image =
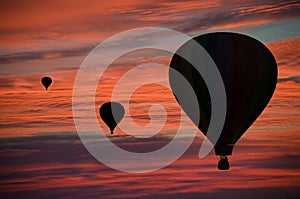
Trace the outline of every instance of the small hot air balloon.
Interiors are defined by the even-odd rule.
[[[217,168],[224,171],[229,169],[228,155],[232,155],[233,146],[244,133],[252,124],[265,108],[272,96],[276,86],[277,80],[277,64],[271,52],[259,41],[246,35],[227,32],[218,32],[201,35],[194,38],[208,53],[215,63],[220,73],[224,83],[226,94],[227,105],[226,116],[224,126],[220,136],[214,148],[217,156],[221,157]],[[170,67],[176,70],[186,78],[194,90],[198,99],[200,116],[200,121],[193,121],[204,134],[206,134],[209,126],[211,114],[211,102],[208,89],[202,77],[192,65],[180,56],[175,54],[172,59]],[[175,78],[170,69],[169,74],[169,80],[175,96],[174,87],[176,80],[178,85],[179,80]],[[191,52],[192,59],[201,59],[201,56],[197,56],[197,52]],[[189,117],[189,114],[187,105],[183,105],[183,109]],[[177,50],[184,50],[184,46],[190,41],[188,41]],[[185,48],[187,50],[192,51],[194,50]]]
[[[117,125],[122,119],[124,117],[125,111],[124,107],[121,104],[117,102],[106,102],[100,107],[99,112],[102,119],[110,129],[112,135],[114,130]]]
[[[41,82],[45,88],[47,90],[49,89],[47,88],[51,85],[52,81],[52,78],[48,77],[43,77],[41,80]]]

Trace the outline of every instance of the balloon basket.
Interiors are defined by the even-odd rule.
[[[218,169],[221,170],[229,170],[230,167],[229,162],[227,156],[220,156],[220,158],[218,164]]]

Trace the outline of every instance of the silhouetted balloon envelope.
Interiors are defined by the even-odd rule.
[[[252,124],[265,108],[272,96],[276,86],[277,80],[277,65],[272,53],[262,43],[255,39],[245,35],[227,32],[217,32],[202,35],[194,38],[209,54],[215,63],[223,79],[227,98],[227,108],[224,126],[220,136],[214,148],[216,155],[221,156],[218,166],[219,170],[225,170],[229,169],[228,155],[232,155],[233,146],[243,134]],[[171,61],[170,67],[176,70],[186,78],[194,90],[196,94],[199,103],[200,121],[193,121],[204,134],[206,134],[209,126],[211,114],[211,101],[207,86],[201,76],[191,64],[175,53]],[[172,90],[178,80],[172,77],[171,70],[169,72],[169,79]],[[182,50],[189,41],[180,47],[177,51]],[[191,56],[197,56],[197,53],[193,52]],[[185,112],[189,107],[182,107]]]
[[[41,80],[41,82],[45,88],[47,90],[50,85],[51,85],[52,81],[53,80],[49,77],[43,77]]]
[[[106,102],[100,107],[99,112],[102,119],[110,129],[111,133],[112,135],[114,130],[114,129],[124,116],[125,112],[124,108],[120,103],[116,102]]]

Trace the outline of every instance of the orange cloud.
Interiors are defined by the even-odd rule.
[[[29,1],[23,1],[19,0],[12,3],[6,0],[2,4],[0,9],[0,21],[1,25],[0,32],[0,43],[4,46],[21,46],[26,44],[30,47],[33,43],[42,43],[47,40],[48,45],[53,41],[70,41],[71,44],[73,40],[82,41],[96,40],[98,41],[118,32],[137,27],[154,26],[160,26],[167,27],[182,31],[186,33],[209,29],[215,26],[226,27],[231,26],[229,24],[238,24],[243,27],[251,25],[258,25],[252,21],[279,21],[299,16],[299,3],[296,1],[280,1],[270,4],[269,2],[253,1],[246,3],[241,1],[238,5],[235,1],[227,1],[225,2],[217,0],[213,1],[172,1],[158,0],[154,2],[146,1],[126,1],[114,0],[109,2],[105,1],[89,0],[90,1],[77,0],[70,2],[59,0],[49,2]]]

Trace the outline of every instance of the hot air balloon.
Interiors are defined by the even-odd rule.
[[[262,43],[255,39],[245,35],[241,34],[226,32],[216,32],[202,35],[195,37],[194,40],[202,46],[208,53],[215,63],[220,73],[224,83],[226,94],[227,105],[226,116],[224,126],[220,136],[214,147],[216,156],[221,156],[218,165],[218,169],[223,170],[227,170],[230,168],[227,156],[232,155],[234,145],[244,133],[252,124],[262,112],[270,100],[276,87],[277,79],[277,65],[273,55]],[[211,102],[208,88],[202,77],[192,65],[183,58],[178,55],[174,54],[170,64],[170,67],[176,70],[185,77],[195,91],[199,105],[200,121],[193,121],[198,127],[205,136],[210,122],[211,112]],[[169,74],[169,79],[172,90],[177,80],[177,86],[179,80],[175,78],[170,69]],[[201,56],[197,56],[197,52],[193,52],[190,48],[192,59],[201,59]],[[177,51],[184,50],[184,47],[191,41],[188,41],[180,47]],[[189,117],[187,104],[182,107]],[[173,94],[176,96],[173,90]]]
[[[47,91],[48,89],[48,88],[51,84],[52,83],[52,79],[49,77],[43,77],[41,80],[41,82],[45,88]]]
[[[102,119],[110,129],[112,135],[113,133],[113,132],[118,123],[121,121],[124,116],[125,112],[124,108],[120,103],[116,102],[106,102],[100,107],[99,112]]]

